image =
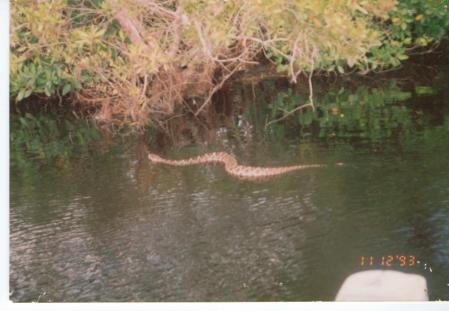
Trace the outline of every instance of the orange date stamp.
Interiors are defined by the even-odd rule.
[[[380,266],[389,267],[395,266],[406,267],[414,267],[417,262],[416,257],[412,255],[387,255],[383,256],[360,256],[360,267]]]

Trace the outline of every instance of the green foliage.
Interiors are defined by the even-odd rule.
[[[394,67],[400,65],[402,61],[407,59],[414,49],[421,47],[425,47],[440,40],[448,34],[449,26],[449,2],[442,0],[432,0],[428,1],[414,0],[399,0],[396,9],[389,13],[389,22],[384,25],[379,25],[385,29],[385,36],[381,45],[373,48],[368,54],[367,63],[357,66],[361,69],[368,69],[375,70],[379,68]]]
[[[390,27],[390,35],[393,40],[397,40],[406,44],[414,44],[423,46],[433,41],[438,40],[447,34],[449,23],[449,2],[442,0],[429,0],[425,1],[415,0],[400,0],[397,9],[391,13],[391,19],[392,23]]]
[[[412,0],[332,0],[307,1],[303,0],[268,0],[264,1],[222,0],[199,1],[193,0],[161,1],[113,0],[53,0],[43,1],[13,0],[11,4],[11,18],[10,95],[17,103],[33,94],[64,96],[76,92],[99,114],[97,119],[139,127],[147,125],[150,118],[164,118],[182,110],[188,99],[208,98],[236,69],[241,69],[263,55],[275,64],[278,72],[286,72],[294,82],[299,73],[318,69],[344,73],[349,67],[364,71],[377,70],[399,65],[415,49],[437,41],[447,34],[449,23],[447,2],[439,0],[424,1]]]
[[[318,120],[320,130],[319,137],[331,137],[336,136],[340,138],[351,138],[355,137],[366,138],[372,141],[379,141],[393,136],[394,132],[399,129],[403,132],[408,130],[413,126],[412,122],[411,111],[404,105],[399,103],[411,97],[410,93],[402,91],[393,85],[385,89],[381,89],[361,87],[354,91],[347,91],[343,88],[337,91],[329,92],[318,102],[317,106],[320,107],[323,114]],[[313,119],[312,112],[308,112]],[[297,121],[301,122],[301,118]]]
[[[49,97],[58,93],[63,96],[68,94],[69,92],[79,90],[81,87],[81,82],[86,79],[79,81],[68,75],[65,70],[66,66],[62,63],[49,64],[38,57],[32,62],[26,62],[16,71],[11,74],[11,78],[10,91],[11,95],[16,95],[16,101],[20,101],[25,98],[29,97],[33,93],[44,94]]]
[[[58,158],[67,158],[80,153],[87,152],[89,144],[100,137],[98,130],[87,121],[81,121],[73,122],[56,116],[43,114],[34,115],[27,113],[23,116],[12,116],[10,124],[11,129],[10,134],[11,159],[13,163],[19,163],[27,162],[27,157],[31,157],[48,161]]]
[[[439,41],[448,34],[449,26],[449,2],[442,0],[423,1],[419,0],[399,0],[394,8],[388,2],[378,3],[376,12],[370,12],[365,8],[361,7],[355,10],[352,14],[365,16],[363,31],[355,26],[357,20],[341,20],[337,17],[330,25],[336,29],[326,29],[328,37],[320,32],[323,23],[323,19],[315,19],[311,30],[305,30],[306,33],[310,33],[309,40],[317,37],[318,43],[311,42],[310,47],[320,49],[321,56],[316,59],[315,68],[344,73],[347,67],[351,68],[355,66],[360,71],[382,70],[386,68],[399,66],[417,48],[423,48]],[[278,71],[288,71],[288,51],[292,51],[287,42],[278,49],[269,50],[265,55],[276,64]],[[326,20],[330,20],[332,15],[323,11]],[[341,13],[344,8],[340,7],[337,14]],[[384,19],[375,19],[381,15]],[[311,58],[304,57],[310,63]],[[302,67],[307,68],[305,62]],[[303,50],[308,47],[304,45]],[[302,28],[307,27],[301,24]]]
[[[381,44],[382,32],[378,26],[378,21],[384,21],[388,16],[388,12],[395,8],[395,1],[386,0],[370,1],[344,1],[336,0],[330,5],[328,1],[262,1],[254,2],[249,10],[254,10],[255,22],[261,24],[266,31],[265,35],[267,39],[264,43],[264,47],[267,51],[266,56],[276,64],[278,71],[288,71],[289,75],[294,78],[295,74],[300,71],[310,71],[314,69],[324,69],[329,70],[342,69],[342,64],[346,64],[350,67],[363,62],[368,51],[372,48]]]
[[[294,91],[290,88],[286,91],[278,92],[273,102],[269,104],[268,108],[270,108],[269,118],[272,120],[279,118],[284,117],[287,113],[295,108],[299,102],[305,102],[304,97],[299,94],[292,92]]]
[[[13,0],[11,6],[11,43],[10,66],[10,96],[18,102],[34,93],[49,96],[60,95],[64,96],[83,87],[87,87],[100,80],[96,71],[111,65],[117,54],[114,48],[104,40],[115,34],[113,25],[104,22],[104,16],[100,8],[100,1],[89,1],[55,0],[31,3],[25,0]]]
[[[334,0],[331,6],[325,1],[293,1],[279,0],[250,2],[239,0],[224,1],[218,0],[204,2],[181,0],[169,5],[156,1],[154,6],[142,5],[140,1],[122,0],[113,1],[87,0],[83,1],[57,0],[30,3],[25,0],[13,0],[11,7],[12,24],[11,49],[11,95],[19,101],[33,93],[40,93],[49,96],[56,94],[67,94],[93,82],[99,83],[98,73],[104,72],[103,81],[109,77],[108,70],[126,79],[126,69],[144,75],[149,73],[158,74],[161,65],[166,70],[174,63],[192,63],[200,65],[207,61],[202,53],[193,56],[188,50],[181,50],[177,57],[167,58],[167,53],[173,40],[180,36],[185,46],[196,50],[208,48],[207,54],[220,50],[222,54],[237,44],[252,45],[251,49],[264,48],[267,52],[267,56],[278,64],[278,71],[290,70],[293,77],[297,70],[309,70],[331,62],[344,61],[351,65],[359,62],[370,48],[379,44],[380,33],[376,28],[375,19],[384,19],[395,4],[394,0],[358,1]],[[166,17],[146,23],[151,16],[162,11],[175,13],[176,8],[183,12],[181,30],[173,29]],[[130,41],[130,30],[116,22],[121,17],[122,23],[133,23],[138,30],[141,37],[145,39],[145,45]],[[126,8],[127,22],[123,22],[124,14],[117,7]],[[160,32],[174,36],[158,38]],[[126,59],[119,59],[123,53],[127,54]],[[144,49],[144,45],[152,46],[149,50]]]
[[[415,93],[419,95],[431,95],[435,94],[435,90],[432,87],[428,86],[416,86],[415,89]]]
[[[293,114],[289,114],[294,109],[308,102],[309,98],[291,89],[278,92],[274,99],[268,104],[266,113],[269,117],[265,123],[282,118],[284,115],[288,117],[267,127],[265,133],[272,138],[284,135],[288,128],[290,132],[298,133],[302,137],[350,139],[356,138],[374,142],[382,142],[400,134],[402,139],[411,139],[419,126],[426,123],[423,113],[414,111],[408,106],[413,96],[425,96],[436,95],[439,91],[431,86],[417,86],[414,93],[402,90],[393,80],[390,84],[382,87],[371,87],[361,86],[351,90],[343,87],[336,89],[332,89],[323,94],[316,95],[314,101],[315,111],[309,108],[300,110]]]

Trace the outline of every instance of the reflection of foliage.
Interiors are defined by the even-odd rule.
[[[61,159],[65,159],[75,154],[84,153],[88,151],[89,143],[99,138],[99,133],[97,129],[86,121],[71,122],[67,120],[63,121],[50,116],[41,114],[35,116],[27,113],[23,116],[12,116],[11,121],[10,142],[12,163],[20,164],[29,160],[25,157],[29,156],[43,160]]]
[[[439,149],[445,149],[443,152],[449,147],[449,115],[446,115],[443,120],[442,124],[434,127],[427,127],[422,130],[418,135],[401,135],[401,143],[406,147],[411,147],[415,146],[419,144],[422,148],[422,150],[426,150],[427,152],[436,151]]]
[[[343,138],[355,137],[368,138],[375,141],[392,136],[394,130],[399,129],[408,130],[412,125],[410,110],[403,105],[393,104],[396,102],[404,100],[412,95],[394,87],[383,90],[360,87],[354,92],[348,92],[341,88],[338,92],[329,92],[318,102],[318,106],[323,113],[322,117],[318,119],[320,130],[319,137],[337,136]],[[303,122],[304,116],[300,115],[298,122],[307,126],[308,124]],[[304,113],[312,115],[306,120],[310,123],[313,118],[312,112],[308,111]]]
[[[302,110],[280,122],[271,125],[265,133],[273,137],[281,137],[286,131],[286,127],[290,127],[289,131],[299,133],[301,137],[340,138],[359,138],[377,142],[399,135],[403,138],[407,137],[428,122],[426,115],[418,111],[414,111],[402,102],[412,99],[412,93],[403,91],[394,82],[389,86],[385,87],[371,88],[363,86],[352,90],[343,88],[331,90],[322,95],[318,95],[315,101],[316,112],[309,109]],[[306,97],[290,90],[279,92],[268,106],[268,121],[281,117],[296,107],[308,101]],[[418,96],[435,94],[436,90],[427,86],[421,86],[415,92]],[[298,130],[291,130],[299,126]]]

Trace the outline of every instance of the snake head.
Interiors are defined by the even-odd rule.
[[[163,159],[159,156],[155,154],[149,153],[148,155],[148,159],[153,162],[161,162]]]

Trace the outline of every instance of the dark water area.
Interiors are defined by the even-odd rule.
[[[264,136],[250,109],[246,111],[253,132],[232,140],[228,136],[207,146],[194,144],[155,150],[170,158],[184,158],[212,151],[232,152],[242,163],[258,166],[281,166],[299,163],[321,163],[329,166],[295,172],[264,182],[240,181],[226,174],[221,166],[207,165],[177,168],[150,164],[146,157],[146,142],[131,139],[101,152],[75,154],[65,161],[44,162],[29,156],[28,164],[11,162],[10,225],[10,299],[17,302],[76,301],[300,301],[333,300],[344,279],[353,272],[378,268],[415,273],[426,277],[430,300],[449,300],[449,95],[443,88],[435,94],[423,88],[407,97],[382,107],[382,115],[396,121],[396,127],[388,129],[383,118],[378,124],[371,122],[364,132],[353,122],[340,127],[329,126],[322,137],[320,130],[314,140],[306,135],[293,135],[291,129],[279,126]],[[381,264],[381,257],[414,256],[414,265],[402,265],[396,258],[389,267]],[[362,258],[374,257],[374,265],[362,264]],[[348,102],[336,102],[338,114]],[[357,138],[346,133],[365,133]],[[343,161],[344,166],[334,166]]]

